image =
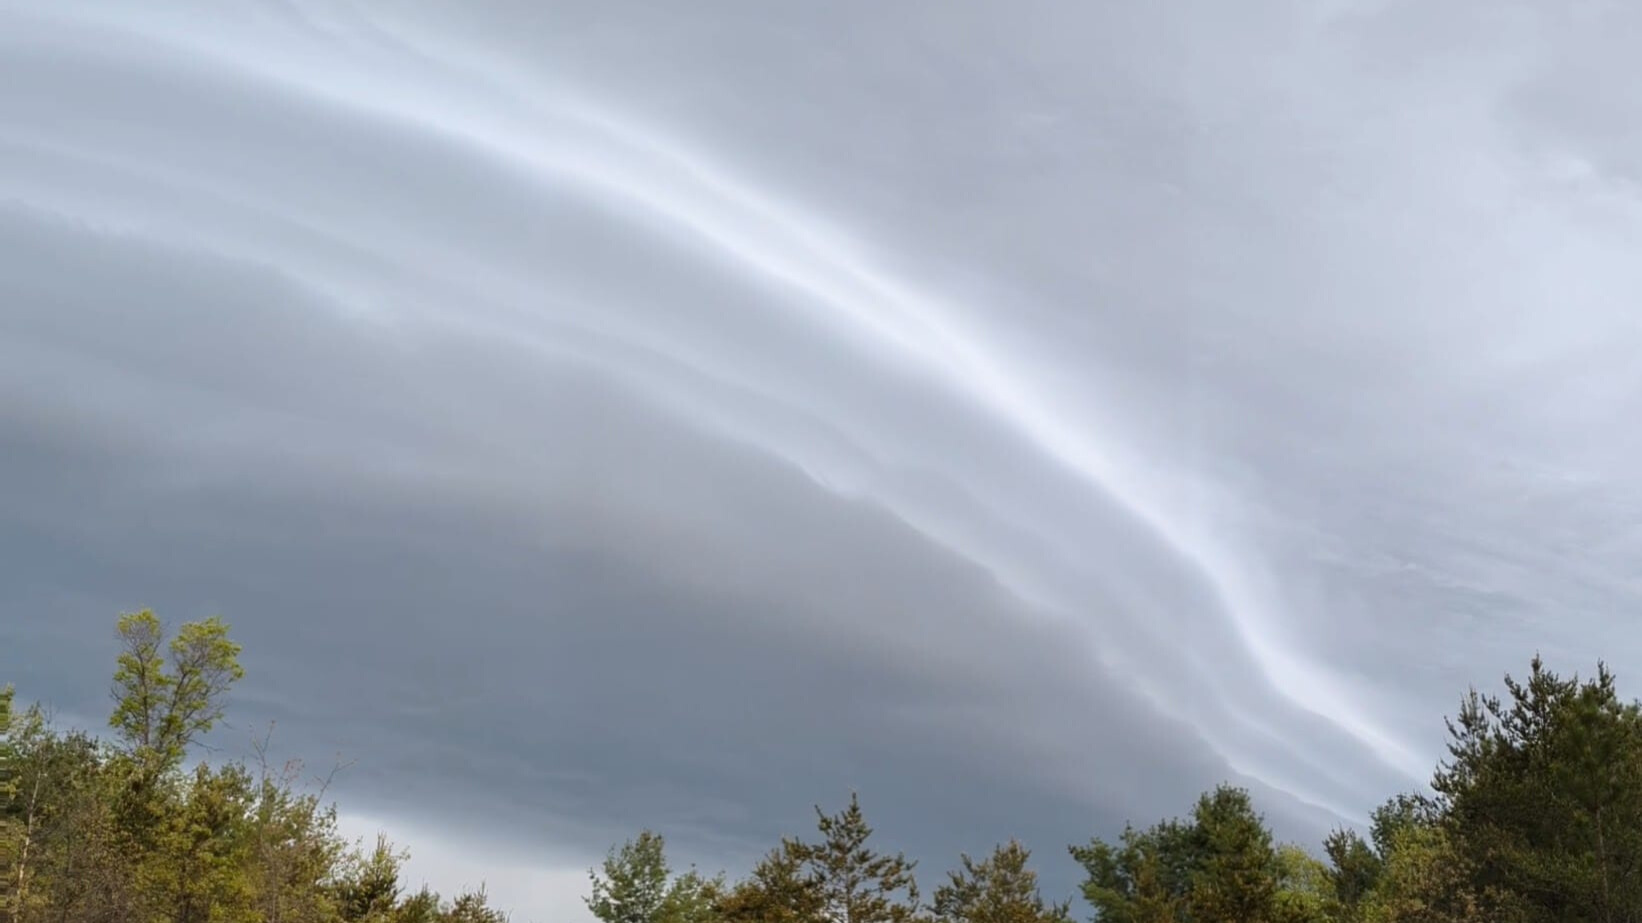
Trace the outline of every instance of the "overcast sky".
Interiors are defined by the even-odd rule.
[[[483,880],[517,920],[577,921],[587,865],[644,825],[666,833],[679,859],[732,870],[858,790],[886,845],[918,855],[928,876],[1013,834],[1027,841],[1057,896],[1075,884],[1064,845],[1178,812],[1218,780],[1249,786],[1280,833],[1308,842],[1430,776],[1458,695],[1543,652],[1556,668],[1588,671],[1599,657],[1642,682],[1642,478],[1642,67],[1642,6],[1618,1],[936,2],[266,0],[0,2],[0,675],[74,722],[102,724],[116,612],[150,605],[172,623],[222,613],[247,649],[225,749],[277,719],[276,745],[314,761],[354,760],[335,787],[353,833],[387,830],[418,854],[413,873],[446,889]]]

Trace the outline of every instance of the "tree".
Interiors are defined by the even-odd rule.
[[[488,896],[484,889],[463,892],[452,902],[443,902],[437,893],[425,886],[416,893],[405,898],[383,919],[396,923],[507,923],[507,915],[489,906]]]
[[[1273,899],[1272,919],[1278,923],[1328,923],[1342,918],[1343,907],[1336,894],[1329,867],[1294,844],[1284,844],[1275,849],[1274,874],[1276,889]]]
[[[487,892],[482,887],[476,891],[469,891],[459,894],[450,907],[441,913],[441,923],[507,923],[507,915],[489,906]]]
[[[292,760],[275,769],[268,758],[268,736],[254,743],[258,767],[255,801],[250,819],[249,848],[253,857],[256,912],[268,923],[328,923],[339,917],[335,890],[313,884],[344,878],[351,863],[349,850],[338,832],[336,806],[323,804],[320,793],[299,791],[298,783],[304,767],[300,760]],[[395,923],[430,923],[434,921],[395,915]],[[439,910],[436,896],[432,910]]]
[[[948,881],[935,889],[930,910],[941,923],[1071,923],[1067,904],[1052,905],[1045,902],[1039,891],[1036,873],[1026,867],[1030,852],[1017,841],[1011,840],[1008,844],[997,846],[990,857],[978,863],[966,855],[960,857],[961,869],[948,873]]]
[[[1247,791],[1224,785],[1201,797],[1192,815],[1199,844],[1199,864],[1194,873],[1188,903],[1193,923],[1257,923],[1271,919],[1276,889],[1274,872],[1275,859],[1270,832],[1253,808]]]
[[[1361,918],[1369,923],[1508,923],[1521,918],[1516,908],[1496,894],[1490,901],[1479,894],[1472,882],[1475,870],[1459,852],[1443,824],[1411,823],[1388,828],[1383,839],[1383,866],[1375,888],[1360,904]]]
[[[824,918],[837,923],[902,923],[915,919],[919,903],[913,863],[900,853],[891,855],[877,852],[866,844],[874,830],[866,823],[856,795],[852,794],[848,807],[831,816],[816,808],[820,842],[794,845],[819,898]]]
[[[699,923],[710,918],[722,883],[720,879],[705,879],[693,869],[674,878],[665,855],[665,843],[662,835],[646,830],[635,839],[610,852],[603,864],[603,874],[590,870],[591,894],[585,901],[590,911],[605,923]]]
[[[1559,678],[1535,658],[1524,682],[1506,676],[1504,697],[1469,693],[1449,727],[1448,756],[1435,771],[1431,795],[1397,794],[1373,811],[1366,835],[1338,829],[1322,842],[1327,865],[1295,845],[1276,845],[1246,791],[1223,785],[1203,795],[1187,816],[1070,849],[1086,874],[1081,891],[1104,923],[1642,923],[1642,706],[1619,699],[1614,678],[1601,663],[1593,679]],[[504,923],[481,889],[446,902],[427,887],[406,897],[399,881],[404,854],[379,837],[373,851],[351,846],[336,834],[336,807],[297,785],[300,763],[271,770],[264,741],[255,749],[260,771],[241,760],[211,760],[185,770],[187,752],[222,719],[225,696],[240,676],[239,649],[218,619],[184,625],[170,638],[147,611],[121,616],[110,741],[56,729],[40,707],[19,708],[10,687],[0,688],[0,923]],[[592,878],[588,907],[605,923],[1066,923],[1068,907],[1044,902],[1025,847],[1012,840],[978,862],[965,854],[921,909],[911,860],[877,850],[856,797],[836,815],[817,810],[817,839],[786,838],[735,885],[670,868],[662,837],[648,830],[611,852]]]
[[[1246,790],[1222,785],[1198,800],[1189,823],[1169,819],[1141,832],[1129,825],[1115,845],[1097,839],[1070,851],[1088,875],[1081,890],[1102,923],[1170,923],[1189,920],[1193,923],[1263,923],[1273,918],[1277,889],[1277,856],[1262,818],[1254,810]]]
[[[1115,844],[1096,839],[1085,846],[1072,846],[1069,851],[1087,874],[1080,891],[1087,902],[1095,908],[1099,923],[1172,923],[1184,919],[1186,901],[1190,893],[1193,874],[1200,863],[1200,842],[1193,827],[1174,820],[1165,820],[1143,831],[1127,825]]]
[[[1506,677],[1507,697],[1482,696],[1472,689],[1450,727],[1449,759],[1439,769],[1433,781],[1449,844],[1471,869],[1477,894],[1507,896],[1529,922],[1601,923],[1642,918],[1642,708],[1619,700],[1612,675],[1601,663],[1591,681],[1556,676],[1536,656],[1525,683]]]
[[[184,624],[166,645],[163,626],[150,609],[122,615],[116,625],[122,649],[118,657],[112,693],[116,706],[109,724],[150,772],[172,768],[184,758],[188,747],[222,718],[226,691],[244,675],[238,660],[241,647],[227,638],[228,626],[218,618]]]
[[[770,852],[755,866],[748,877],[722,895],[715,904],[714,910],[718,918],[726,923],[823,923],[824,899],[817,881],[805,873],[802,844],[792,839],[785,839],[780,846]]]
[[[692,868],[676,878],[670,891],[661,919],[667,923],[708,923],[716,918],[715,905],[724,887],[722,875],[707,879]]]
[[[12,732],[14,689],[8,685],[0,688],[0,861],[15,863],[26,842],[26,835],[17,815],[22,813],[18,802],[19,791],[17,759],[17,746]],[[6,884],[0,884],[0,897],[9,896],[8,890],[12,885],[8,878]]]
[[[667,895],[670,873],[664,855],[664,841],[658,834],[644,830],[637,838],[612,851],[603,862],[603,875],[590,871],[591,894],[586,901],[589,910],[604,923],[657,923]]]
[[[387,920],[398,907],[401,890],[399,879],[401,866],[408,856],[405,852],[394,848],[385,835],[379,833],[371,853],[355,855],[337,887],[337,907],[342,920],[351,923]]]
[[[39,707],[32,707],[11,725],[17,795],[6,809],[18,833],[1,890],[7,923],[40,919],[77,920],[80,916],[125,919],[134,908],[134,863],[129,852],[121,847],[114,807],[121,790],[96,741],[81,733],[59,734],[52,731]]]
[[[252,912],[253,882],[249,873],[249,824],[255,792],[252,778],[242,765],[230,764],[216,768],[201,763],[181,789],[169,790],[159,834],[141,857],[143,893],[155,916],[179,923],[209,923],[216,920],[245,918]]]
[[[1342,906],[1346,916],[1351,917],[1364,899],[1375,887],[1383,867],[1382,859],[1356,831],[1337,829],[1324,840],[1324,849],[1331,865],[1328,872],[1335,898]]]
[[[0,688],[0,861],[16,871],[0,880],[0,906],[12,919],[17,917],[26,898],[32,835],[30,804],[20,783],[19,750],[13,715],[14,689],[8,685]]]
[[[443,908],[438,894],[425,885],[418,892],[404,899],[395,910],[392,919],[393,923],[441,923],[443,916]]]
[[[1406,793],[1398,793],[1370,812],[1370,837],[1377,855],[1384,857],[1389,855],[1395,847],[1398,835],[1409,830],[1427,827],[1440,823],[1443,818],[1443,808],[1428,796]]]
[[[0,689],[0,923],[119,923],[505,923],[505,915],[490,907],[483,891],[464,893],[448,904],[427,889],[401,900],[398,871],[404,855],[379,838],[373,851],[351,850],[336,832],[336,806],[322,803],[322,793],[299,790],[300,762],[270,769],[266,739],[254,745],[259,768],[254,772],[243,760],[209,761],[185,771],[186,751],[221,720],[227,690],[240,678],[239,649],[218,619],[183,625],[169,641],[157,618],[145,611],[119,617],[121,647],[113,680],[112,742],[77,732],[59,733],[38,706],[17,710],[10,688]],[[691,872],[674,884],[681,908],[711,904],[708,885]],[[676,923],[697,923],[701,916],[677,915]]]
[[[17,788],[15,782],[15,748],[11,734],[15,689],[10,685],[0,687],[0,804],[4,804],[16,794]]]

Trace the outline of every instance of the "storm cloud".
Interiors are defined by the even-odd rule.
[[[334,789],[360,829],[413,830],[428,847],[416,869],[446,888],[478,875],[523,918],[570,913],[588,863],[641,825],[662,829],[684,858],[732,869],[856,789],[883,835],[935,868],[1014,834],[1035,847],[1056,890],[1072,888],[1061,846],[1174,812],[1222,778],[1251,787],[1281,834],[1310,840],[1425,779],[1441,752],[1441,718],[1462,691],[1542,651],[1557,666],[1642,671],[1634,564],[1642,550],[1642,280],[1636,44],[1642,12],[1602,3],[897,4],[209,2],[138,6],[5,0],[0,12],[0,668],[23,692],[92,727],[100,723],[114,612],[149,605],[174,621],[222,612],[248,652],[226,748],[273,719],[291,753],[355,760]]]

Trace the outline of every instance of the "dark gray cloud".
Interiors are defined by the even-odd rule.
[[[258,270],[87,233],[39,216],[9,214],[0,231],[18,269],[7,282],[8,343],[77,343],[77,361],[40,364],[37,345],[8,366],[5,447],[6,514],[16,578],[7,597],[6,649],[29,654],[11,666],[24,687],[73,715],[97,715],[109,650],[108,613],[140,602],[170,613],[230,612],[251,659],[230,749],[267,718],[280,721],[279,740],[314,759],[336,752],[359,762],[339,783],[352,802],[483,827],[505,841],[544,838],[582,855],[644,823],[665,824],[688,846],[742,854],[803,822],[806,805],[859,787],[883,802],[886,826],[926,849],[1005,836],[1019,824],[1040,825],[1053,843],[1114,824],[1137,805],[1164,811],[1157,780],[1173,773],[1181,790],[1224,769],[1190,745],[1191,729],[1163,720],[1100,673],[1081,634],[1037,620],[981,569],[937,548],[874,503],[836,501],[800,472],[683,427],[592,374],[573,374],[505,344],[446,336],[407,353],[321,311],[303,293]],[[471,416],[443,403],[454,380],[489,407]],[[229,301],[238,323],[210,330],[209,315]],[[516,399],[504,426],[493,415]]]
[[[213,3],[142,12],[62,2],[0,4],[0,596],[0,666],[29,693],[95,722],[115,610],[151,604],[175,620],[222,611],[249,649],[237,735],[270,718],[292,752],[358,758],[340,785],[358,820],[417,828],[510,860],[497,893],[562,913],[565,873],[641,824],[661,825],[691,858],[732,865],[857,788],[889,837],[937,863],[1013,834],[1037,844],[1057,889],[1071,887],[1062,844],[1174,811],[1222,777],[1253,786],[1284,835],[1310,838],[1420,780],[1440,752],[1440,714],[1463,688],[1542,650],[1566,666],[1642,663],[1624,615],[1636,598],[1638,280],[1626,10],[1510,4],[1198,4],[1162,9],[843,4],[775,11],[764,5]]]

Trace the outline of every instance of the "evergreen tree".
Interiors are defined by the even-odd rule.
[[[797,844],[797,854],[803,863],[820,899],[823,917],[834,923],[905,923],[916,918],[919,903],[913,863],[898,852],[892,855],[877,852],[867,844],[873,830],[866,822],[857,797],[852,794],[849,805],[837,814],[829,815],[816,808],[820,841],[813,844]]]
[[[725,923],[824,923],[824,900],[817,881],[805,873],[802,846],[795,840],[787,839],[755,865],[748,877],[728,890],[715,904],[715,913]]]
[[[391,919],[400,904],[401,887],[399,879],[402,864],[409,857],[406,853],[393,847],[385,835],[379,833],[370,853],[356,856],[337,885],[337,910],[342,920],[348,923],[371,923]]]
[[[930,910],[941,923],[1070,923],[1069,909],[1066,904],[1048,905],[1040,895],[1036,873],[1026,867],[1030,852],[1013,839],[1009,844],[998,846],[990,857],[978,863],[966,855],[960,856],[961,868],[948,874],[948,881],[935,889]]]
[[[1200,861],[1200,841],[1192,827],[1175,820],[1165,820],[1142,832],[1128,824],[1115,844],[1095,839],[1085,846],[1072,846],[1070,852],[1087,874],[1081,889],[1083,898],[1096,910],[1099,923],[1174,923],[1185,919],[1186,902],[1191,892],[1192,878]]]
[[[1324,848],[1331,864],[1329,875],[1336,900],[1340,903],[1347,918],[1354,919],[1363,900],[1374,888],[1381,874],[1383,863],[1379,855],[1357,832],[1343,829],[1334,831],[1324,840]]]
[[[1081,891],[1104,923],[1642,923],[1642,706],[1619,699],[1613,676],[1600,664],[1593,679],[1559,678],[1536,658],[1525,682],[1506,677],[1504,698],[1469,693],[1449,728],[1449,755],[1433,778],[1434,796],[1396,795],[1372,812],[1367,836],[1338,829],[1321,843],[1327,866],[1294,845],[1277,846],[1245,790],[1222,785],[1199,798],[1190,815],[1070,849],[1086,874]],[[259,746],[259,772],[236,760],[183,767],[189,749],[223,717],[226,694],[240,675],[237,646],[219,620],[185,624],[169,639],[151,612],[121,616],[111,741],[55,730],[39,707],[18,708],[9,687],[0,691],[0,923],[503,923],[481,889],[445,901],[427,887],[405,896],[399,878],[404,854],[379,837],[373,849],[352,848],[337,835],[335,807],[298,788],[299,763],[273,771]],[[1044,902],[1025,847],[1012,841],[979,862],[963,855],[921,916],[911,860],[876,850],[857,798],[843,811],[817,814],[817,840],[785,839],[733,887],[693,871],[673,874],[661,836],[648,831],[611,852],[592,878],[588,907],[605,923],[1065,923],[1069,908]]]
[[[500,911],[489,906],[487,892],[482,888],[477,891],[463,892],[453,901],[450,907],[441,913],[441,923],[507,923],[507,916]]]
[[[1509,895],[1527,920],[1566,923],[1601,923],[1642,918],[1642,709],[1619,699],[1612,674],[1600,663],[1594,680],[1557,677],[1536,656],[1525,683],[1506,677],[1507,698],[1468,694],[1455,721],[1450,722],[1449,757],[1433,780],[1453,846],[1473,869],[1478,893]]]
[[[1201,797],[1193,815],[1200,862],[1194,872],[1188,903],[1192,923],[1264,923],[1272,918],[1276,888],[1274,872],[1275,858],[1271,836],[1244,790],[1224,785]]]
[[[401,901],[392,916],[393,923],[441,923],[443,916],[443,910],[438,894],[425,885],[419,891]]]

